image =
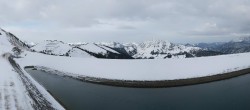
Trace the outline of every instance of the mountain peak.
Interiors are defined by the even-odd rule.
[[[172,46],[171,45],[171,43],[167,41],[159,40],[154,40],[150,41],[146,41],[138,45],[142,48],[164,48]]]
[[[7,36],[6,30],[5,32],[4,30],[0,28],[0,45],[3,46],[7,46],[12,47],[8,37]]]
[[[124,45],[118,42],[99,42],[95,44],[102,45],[114,48],[124,48]]]

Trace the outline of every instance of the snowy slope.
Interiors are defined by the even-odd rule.
[[[75,48],[77,48],[84,51],[97,58],[112,59],[133,59],[132,57],[127,54],[126,54],[119,52],[116,50],[105,45],[103,45],[99,43],[88,43],[83,45],[79,45]]]
[[[0,60],[0,68],[1,66],[0,73],[0,97],[3,97],[1,98],[0,99],[0,110],[16,110],[14,109],[22,110],[20,109],[26,110],[30,110],[32,109],[32,105],[30,103],[31,99],[27,96],[29,95],[24,93],[26,93],[26,91],[23,84],[22,83],[19,79],[18,74],[11,70],[13,69],[7,61],[7,60],[1,57]],[[5,96],[5,100],[4,98]]]
[[[113,53],[120,54],[120,53],[104,45],[99,45],[97,46],[105,50]]]
[[[130,55],[120,53],[113,49],[104,45],[99,44],[95,43],[65,43],[61,41],[56,41],[47,40],[32,47],[32,50],[36,52],[42,53],[50,55],[60,56],[79,57],[86,58],[86,57],[97,58],[101,58],[118,59],[131,59],[132,57],[128,56]]]
[[[4,32],[4,31],[0,29],[0,42],[1,40],[0,45],[3,46],[10,46],[11,47],[12,46],[9,41],[9,39],[6,34],[6,32]]]
[[[0,52],[1,56],[2,54],[7,52],[11,52],[11,51],[13,47],[9,41],[9,38],[7,37],[5,32],[1,30],[0,31],[1,35],[0,33]]]
[[[93,58],[95,57],[91,55],[86,52],[81,50],[77,48],[72,48],[70,51],[69,49],[68,56],[73,57],[86,58]]]
[[[0,37],[2,37],[1,41],[2,39],[2,44],[6,45],[7,46],[12,45],[12,48],[13,46],[23,50],[28,50],[29,51],[30,50],[28,45],[26,44],[13,34],[9,32],[7,32],[4,30],[0,28],[0,34],[1,32]]]
[[[0,30],[0,68],[1,66],[0,73],[0,110],[26,110],[47,109],[53,109],[64,110],[64,109],[46,90],[39,84],[32,79],[25,71],[20,69],[18,65],[19,64],[14,64],[14,60],[12,60],[13,53],[12,50],[14,47],[18,47],[24,51],[29,49],[26,44],[25,44],[12,34],[3,30]]]
[[[130,55],[133,56],[136,54],[137,54],[137,49],[139,44],[135,43],[125,43],[124,45],[123,43],[125,51]]]
[[[119,54],[118,52],[109,48],[102,45],[99,45],[95,43],[88,43],[85,45],[81,45],[80,48],[93,53],[98,54],[106,55],[109,51],[110,52],[114,53]]]
[[[39,52],[43,52],[47,54],[56,55],[66,55],[67,52],[72,49],[72,47],[65,43],[64,43],[61,41],[53,40],[55,41],[51,40],[49,40],[39,43],[33,47],[31,48],[34,50]]]
[[[107,51],[97,46],[96,44],[92,43],[88,43],[85,45],[81,45],[80,48],[93,53],[105,55],[107,52]]]
[[[86,57],[90,58],[90,57],[94,58],[91,55],[86,52],[76,48],[74,47],[77,46],[77,45],[68,44],[61,41],[53,40],[46,40],[46,41],[39,43],[31,48],[34,50],[34,51],[50,55],[61,56],[78,57],[86,58]],[[78,44],[78,45],[82,45],[83,44]]]
[[[79,57],[85,58],[87,57],[91,57],[93,58],[98,56],[96,55],[100,55],[104,57],[109,56],[109,54],[120,54],[120,53],[110,48],[103,45],[99,45],[94,43],[72,43],[68,44],[61,41],[53,40],[55,41],[49,40],[43,42],[36,44],[38,45],[33,46],[32,48],[34,51],[50,55],[61,56]]]

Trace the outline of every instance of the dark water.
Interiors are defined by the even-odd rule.
[[[179,87],[169,88],[151,88],[147,89],[143,88],[128,88],[99,85],[83,82],[72,79],[62,77],[39,71],[33,70],[27,70],[31,75],[33,77],[48,90],[70,110],[250,110],[250,74],[226,80],[209,83],[190,86]]]

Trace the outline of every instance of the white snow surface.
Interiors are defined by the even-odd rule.
[[[4,31],[0,29],[0,78],[0,110],[33,110],[32,104],[35,104],[29,95],[27,90],[18,73],[14,71],[13,67],[11,65],[8,61],[8,57],[11,53],[13,54],[11,51],[14,46],[11,45],[9,37],[8,37]],[[29,74],[24,71],[23,71],[27,78],[28,76],[29,78],[38,89],[45,98],[50,102],[52,107],[59,110],[64,110],[64,109],[48,92],[39,84],[30,77]]]
[[[18,74],[13,71],[12,72],[12,68],[10,65],[7,61],[7,60],[1,57],[0,60],[0,68],[1,66],[0,73],[0,110],[16,110],[14,109],[23,110],[31,110],[32,108],[30,101],[31,101],[27,94],[24,86],[20,79],[19,80]]]
[[[86,52],[81,50],[77,48],[74,48],[70,50],[69,55],[70,57],[74,57],[85,58],[96,58],[92,56]]]
[[[31,48],[33,49],[40,52],[43,51],[45,51],[50,54],[63,55],[65,55],[68,51],[72,49],[72,47],[68,44],[64,43],[60,41],[55,41],[57,40],[53,41],[49,40],[50,41],[46,41],[39,43],[33,47]]]
[[[11,51],[13,47],[9,41],[9,38],[7,37],[5,32],[0,29],[0,34],[1,32],[0,39],[0,55],[2,55],[4,53],[11,52]]]
[[[192,78],[208,76],[226,73],[243,69],[250,67],[250,53],[244,53],[238,54],[226,55],[207,57],[191,58],[185,59],[171,59],[137,60],[128,60],[106,59],[77,58],[60,57],[44,55],[33,53],[28,52],[26,57],[17,60],[22,67],[29,66],[41,66],[48,67],[53,69],[75,74],[75,75],[109,79],[128,80],[148,81],[163,80],[171,80]]]

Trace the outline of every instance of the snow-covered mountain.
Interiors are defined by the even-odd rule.
[[[1,40],[2,40],[1,44],[5,43],[6,45],[10,45],[11,44],[13,46],[20,48],[20,49],[29,50],[30,47],[25,43],[22,41],[17,37],[11,33],[10,32],[6,32],[6,31],[0,28],[0,32]]]
[[[229,42],[209,43],[202,43],[194,45],[189,44],[189,45],[176,44],[166,41],[158,40],[142,42],[143,43],[126,43],[112,42],[106,43],[108,42],[94,43],[65,43],[61,41],[53,40],[47,40],[43,42],[39,43],[32,43],[30,44],[26,42],[21,41],[19,38],[12,34],[1,29],[1,32],[0,36],[8,36],[7,40],[14,46],[20,49],[24,49],[26,50],[38,52],[46,54],[59,56],[80,57],[93,57],[100,58],[123,59],[154,59],[177,58],[185,58],[194,57],[211,56],[225,54],[241,53],[246,52],[250,52],[250,37],[243,37]]]
[[[154,58],[152,59],[158,58],[162,59],[163,58],[174,58],[172,57],[181,58],[185,58],[189,56],[186,54],[189,54],[194,56],[196,56],[191,53],[194,51],[202,50],[201,48],[188,46],[181,45],[175,44],[165,41],[149,41],[141,43],[137,46],[137,53],[132,57],[139,58]]]
[[[119,53],[127,54],[131,56],[136,59],[156,59],[175,58],[181,58],[198,57],[205,56],[220,55],[220,53],[218,52],[209,51],[205,49],[200,48],[193,45],[187,45],[177,44],[171,43],[167,41],[157,40],[153,40],[155,41],[148,41],[140,43],[126,43],[122,44],[117,42],[105,43],[100,43],[100,45],[104,45],[112,48],[115,50],[121,52]]]
[[[235,39],[229,42],[213,43],[201,43],[196,45],[196,46],[207,49],[208,50],[220,52],[224,54],[232,54],[239,53],[250,52],[250,37],[240,37],[242,38]]]
[[[132,57],[126,54],[121,53],[117,51],[116,50],[109,47],[105,45],[102,45],[98,43],[87,43],[85,44],[76,46],[78,47],[75,47],[84,51],[97,58],[103,58],[118,59],[133,59]]]
[[[0,55],[11,52],[13,52],[13,54],[16,54],[16,52],[18,53],[22,51],[20,50],[26,50],[30,51],[30,47],[28,45],[21,41],[21,40],[11,33],[4,30],[0,28],[0,46],[1,50],[0,51]]]
[[[72,43],[68,44],[61,41],[52,40],[48,40],[31,47],[34,51],[46,54],[60,56],[81,57],[88,57],[93,56],[97,58],[101,58],[122,59],[155,59],[176,58],[180,58],[199,57],[204,56],[219,55],[219,53],[215,53],[192,45],[184,45],[171,43],[166,41],[158,40],[152,41],[148,41],[141,43],[125,43],[123,44],[118,42],[114,42],[106,43],[108,42],[94,43]]]
[[[36,45],[32,47],[32,49],[38,52],[44,53],[48,54],[53,55],[65,56],[68,52],[68,51],[72,49],[73,48],[69,45],[61,41],[53,40],[46,40],[46,41],[39,43]]]
[[[127,55],[124,55],[114,50],[109,47],[103,45],[99,45],[95,43],[75,43],[77,44],[72,43],[68,44],[61,41],[53,40],[46,40],[46,41],[39,43],[31,48],[33,51],[50,55],[60,56],[79,57],[84,57],[82,58],[90,57],[103,58],[122,59],[130,59],[133,58]]]
[[[31,46],[26,43],[23,42],[17,38],[17,37],[10,33],[3,30],[2,29],[1,37],[4,34],[8,35],[8,41],[13,45],[18,48],[27,50],[46,54],[51,55],[59,56],[80,57],[94,57],[98,58],[121,59],[154,59],[177,58],[185,58],[194,57],[211,56],[218,55],[222,54],[220,52],[216,52],[212,50],[202,49],[202,48],[191,45],[184,45],[171,43],[166,41],[158,40],[152,41],[148,41],[141,43],[123,43],[123,44],[118,42],[104,43],[65,43],[61,41],[53,40],[47,40],[43,42],[39,43],[33,43],[31,44],[36,44]],[[239,42],[241,43],[246,41],[246,39],[244,39],[244,41]]]
[[[93,56],[88,53],[77,48],[74,47],[76,46],[70,45],[61,41],[53,40],[46,40],[46,41],[39,43],[35,45],[31,48],[33,51],[46,54],[50,55],[61,56],[77,57],[81,57],[85,58],[87,57],[91,57]]]

